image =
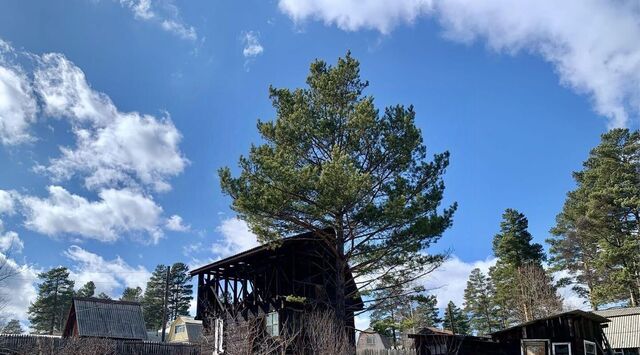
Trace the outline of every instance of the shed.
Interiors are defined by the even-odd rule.
[[[610,320],[608,327],[604,328],[604,333],[611,347],[616,355],[640,355],[640,307],[628,307],[626,308],[615,308],[593,312]]]
[[[171,324],[169,328],[167,340],[169,342],[193,343],[198,342],[202,335],[203,326],[201,320],[195,320],[194,318],[183,316],[178,316]]]
[[[580,310],[573,310],[534,320],[490,334],[493,340],[500,343],[508,354],[541,355],[553,354],[558,355],[605,355],[606,344],[602,329],[602,324],[607,323],[608,319],[594,313]]]
[[[93,298],[73,298],[63,333],[63,337],[94,337],[115,339],[136,340],[147,340],[147,334],[143,315],[141,305],[136,302],[121,301]]]
[[[468,335],[456,334],[449,330],[445,330],[432,327],[425,327],[415,334],[409,334],[408,338],[413,339],[417,355],[446,355],[450,354],[467,355],[506,355],[507,353],[502,345],[487,337],[480,337]]]
[[[389,339],[385,336],[377,332],[371,328],[365,330],[360,332],[356,344],[356,349],[358,352],[366,350],[386,350],[391,349],[391,344]]]

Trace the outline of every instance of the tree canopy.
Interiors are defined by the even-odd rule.
[[[36,299],[30,306],[28,312],[31,326],[36,332],[52,334],[62,331],[66,315],[70,307],[74,291],[74,282],[69,278],[70,274],[68,269],[64,267],[58,267],[41,273],[37,276],[43,281],[38,286],[38,294]]]

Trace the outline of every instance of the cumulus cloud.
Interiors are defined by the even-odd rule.
[[[234,217],[223,220],[215,230],[222,234],[222,240],[213,244],[211,249],[214,254],[220,257],[224,257],[236,254],[243,251],[247,250],[259,245],[256,236],[250,230],[246,222]]]
[[[47,172],[57,181],[68,179],[75,175],[85,176],[85,187],[95,189],[107,186],[135,186],[139,184],[150,186],[156,191],[166,191],[170,189],[167,179],[182,172],[187,163],[180,151],[179,146],[181,135],[168,116],[160,119],[149,115],[142,115],[136,112],[121,113],[105,94],[94,91],[87,82],[83,71],[60,54],[48,54],[41,57],[39,68],[34,73],[36,90],[42,98],[44,109],[48,115],[67,118],[71,121],[76,140],[76,147],[61,147],[61,157],[53,158],[48,166],[39,166],[37,170]]]
[[[144,290],[147,282],[152,274],[142,265],[132,266],[127,263],[119,256],[112,260],[105,260],[102,256],[88,251],[78,246],[73,245],[64,252],[64,256],[68,258],[72,263],[71,270],[71,277],[75,282],[77,288],[90,281],[94,282],[96,286],[96,293],[104,292],[113,297],[118,297],[123,288],[128,287],[140,287]]]
[[[19,67],[11,65],[6,57],[14,51],[7,43],[0,40],[0,143],[4,145],[16,145],[34,140],[29,131],[30,125],[36,121],[37,106],[34,98],[29,80],[25,74]]]
[[[244,32],[241,38],[244,46],[243,51],[243,56],[246,58],[252,58],[257,56],[263,53],[264,49],[262,45],[260,44],[259,39],[259,33],[252,31],[247,31],[249,32]]]
[[[4,307],[2,310],[3,315],[9,318],[15,318],[25,322],[28,318],[27,314],[28,306],[35,300],[37,295],[36,286],[37,276],[40,271],[33,266],[26,264],[20,264],[3,253],[0,253],[0,265],[2,265],[1,271],[2,275],[8,275],[8,277],[3,279],[0,284],[0,297],[4,302]]]
[[[442,25],[446,38],[466,43],[481,40],[494,50],[510,53],[525,51],[536,54],[552,64],[562,83],[577,92],[587,94],[592,99],[595,112],[609,118],[610,127],[629,125],[629,119],[640,115],[640,41],[640,7],[635,1],[577,0],[558,1],[546,0],[527,0],[515,2],[506,0],[472,1],[464,0],[402,0],[389,3],[383,0],[347,1],[319,0],[279,0],[279,8],[296,22],[313,19],[347,30],[374,29],[384,34],[389,33],[396,25],[413,22],[420,16],[434,17]]]
[[[4,226],[2,220],[0,220],[0,252],[4,253],[11,252],[15,252],[19,253],[23,250],[24,246],[23,241],[19,237],[18,233],[11,231],[4,231]]]
[[[13,214],[15,210],[15,192],[12,191],[0,190],[0,214]]]
[[[169,218],[168,218],[165,225],[166,229],[173,231],[180,232],[185,232],[190,230],[190,226],[189,225],[185,225],[183,220],[181,216],[177,215],[173,215]]]
[[[99,192],[99,200],[91,201],[81,196],[72,194],[62,187],[58,186],[48,186],[49,197],[44,198],[25,196],[20,199],[25,211],[25,226],[30,229],[46,235],[53,236],[66,234],[88,238],[106,242],[112,242],[119,239],[121,233],[145,232],[155,244],[162,237],[161,224],[162,209],[150,198],[132,190],[125,190],[106,189]]]
[[[186,40],[196,41],[198,37],[197,32],[193,26],[188,25],[182,20],[179,9],[172,0],[159,1],[145,0],[119,0],[120,4],[131,11],[136,19],[153,23],[158,25],[164,30]]]

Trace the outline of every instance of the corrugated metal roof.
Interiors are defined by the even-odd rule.
[[[593,312],[606,317],[610,320],[607,328],[603,329],[612,348],[616,349],[623,348],[640,348],[640,307],[632,307],[628,308],[619,308]]]
[[[142,309],[139,303],[99,299],[93,298],[77,298],[73,300],[78,328],[78,336],[87,336],[126,339],[130,339],[147,340],[147,334],[143,316]]]

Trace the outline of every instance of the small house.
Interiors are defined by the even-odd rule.
[[[610,346],[613,350],[613,355],[640,355],[640,307],[629,307],[627,308],[616,308],[592,312],[610,320],[607,327],[603,329]]]
[[[167,342],[194,343],[198,342],[202,335],[202,330],[203,328],[202,321],[190,317],[182,316],[178,316],[171,324],[168,330],[167,338]]]
[[[425,327],[415,334],[409,334],[408,337],[413,340],[417,355],[446,355],[450,354],[467,355],[507,355],[502,345],[494,341],[490,338],[473,336],[469,335],[455,334],[448,330],[444,330],[432,327]]]
[[[596,313],[574,310],[534,320],[490,334],[493,340],[500,343],[506,354],[539,355],[603,355],[608,353],[604,350],[607,348],[601,324],[605,324],[610,320]]]
[[[356,344],[356,349],[358,353],[363,352],[366,350],[375,350],[375,351],[391,349],[391,343],[389,339],[385,336],[377,332],[371,328],[365,330],[360,332]]]
[[[91,337],[128,340],[147,340],[147,334],[143,315],[141,305],[136,302],[120,301],[95,298],[73,298],[65,326],[63,332],[63,337]]]

